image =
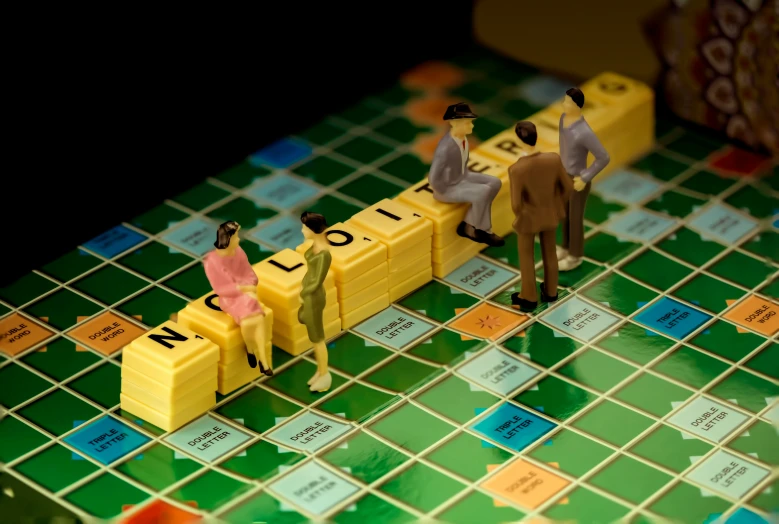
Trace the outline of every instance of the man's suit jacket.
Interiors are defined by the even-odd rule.
[[[567,214],[567,203],[573,189],[571,177],[567,174],[557,153],[535,153],[521,158],[509,168],[511,202],[515,217],[513,225],[516,233],[537,233],[547,230],[555,229]]]
[[[436,148],[428,177],[428,181],[433,190],[440,193],[445,193],[448,187],[456,184],[463,179],[467,171],[468,154],[466,158],[464,169],[461,150],[448,131],[441,139]]]

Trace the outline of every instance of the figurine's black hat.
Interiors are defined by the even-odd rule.
[[[462,103],[457,103],[448,107],[442,119],[445,121],[456,119],[473,119],[477,118],[477,114],[473,113],[470,107],[467,103],[461,102]]]

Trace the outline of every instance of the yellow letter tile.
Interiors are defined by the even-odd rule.
[[[381,241],[352,224],[338,223],[327,229],[327,237],[331,244],[330,251],[332,258],[331,270],[334,274],[336,281],[345,282],[386,261],[387,257],[387,248]],[[308,248],[310,244],[307,242],[297,247],[296,251],[302,255]]]
[[[342,315],[367,303],[379,296],[387,293],[389,288],[388,285],[388,278],[385,278],[371,285],[359,292],[348,297],[344,298],[339,297],[340,310]]]
[[[636,107],[654,104],[654,92],[650,87],[643,83],[627,77],[611,72],[604,72],[587,81],[580,87],[585,96],[585,100],[590,99],[601,104],[610,106],[618,112],[627,112]]]
[[[182,411],[175,413],[163,413],[148,406],[140,402],[125,394],[120,394],[120,405],[122,409],[168,432],[174,431],[188,422],[204,414],[216,404],[215,392],[211,392],[200,398],[195,399],[192,404]]]
[[[190,303],[178,313],[177,324],[209,339],[225,350],[243,344],[243,339],[239,327],[230,316],[222,311],[219,307],[219,297],[213,292]]]
[[[345,330],[354,326],[373,315],[389,307],[389,297],[388,293],[386,293],[353,310],[342,315],[341,319],[342,323],[342,328]]]
[[[411,247],[394,257],[388,259],[389,273],[392,273],[404,268],[432,250],[432,243],[428,238]]]
[[[517,161],[521,153],[528,153],[528,147],[519,140],[513,128],[507,130],[480,144],[471,154],[477,153],[492,159],[508,167]]]
[[[172,387],[142,373],[127,365],[121,366],[121,376],[122,384],[129,383],[141,388],[149,394],[160,399],[176,400],[189,397],[191,398],[199,394],[203,391],[216,390],[216,381],[217,377],[214,373],[196,377],[196,380],[187,380],[177,387]],[[124,385],[122,389],[124,392]]]
[[[427,178],[399,194],[395,199],[404,204],[416,210],[432,222],[434,235],[455,229],[463,219],[468,208],[468,204],[454,204],[441,202],[435,199]]]
[[[509,165],[504,164],[506,163],[496,161],[476,150],[469,154],[468,169],[475,172],[493,176],[500,179],[504,187],[509,183],[508,170]]]
[[[469,258],[477,255],[483,249],[488,246],[485,244],[477,243],[462,237],[458,237],[458,240],[442,248],[434,248],[432,251],[432,263],[437,264],[441,264],[451,259],[464,256],[470,254]]]
[[[379,265],[356,277],[346,282],[340,282],[336,281],[336,285],[339,299],[345,299],[359,292],[378,281],[387,278],[389,271],[388,261],[384,261]]]
[[[273,308],[297,301],[300,292],[302,280],[306,272],[306,265],[304,256],[290,249],[285,249],[254,265],[253,268],[258,277],[258,293],[262,301],[268,303]],[[335,287],[335,278],[332,270],[329,271],[324,283],[326,289]]]
[[[132,362],[145,362],[159,367],[173,373],[186,368],[204,368],[210,365],[214,365],[214,374],[219,357],[219,349],[217,345],[194,332],[179,325],[172,321],[168,321],[136,339],[124,349],[123,361],[133,366]],[[143,371],[140,367],[136,370]]]
[[[410,207],[399,202],[388,199],[383,200],[364,210],[354,215],[347,223],[352,224],[376,237],[388,247],[388,257],[392,257],[408,248],[426,239],[429,241],[433,233],[433,225],[431,221],[420,214]]]
[[[429,267],[414,275],[404,282],[394,287],[389,290],[389,298],[391,302],[395,302],[413,291],[421,287],[432,279],[432,268]]]
[[[274,334],[274,344],[281,349],[294,356],[298,355],[306,351],[312,347],[312,344],[307,336],[294,340],[279,335],[277,338]],[[341,320],[340,317],[335,320],[325,324],[325,336],[327,340],[337,335],[341,330]]]
[[[389,274],[388,288],[395,287],[420,272],[422,268],[432,267],[432,252],[428,252],[419,257],[412,260],[405,266]]]

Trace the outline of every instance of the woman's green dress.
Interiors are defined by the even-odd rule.
[[[331,264],[332,258],[330,253],[326,249],[314,255],[313,246],[303,254],[307,264],[307,271],[302,280],[302,289],[300,295],[302,304],[298,312],[298,319],[300,323],[305,325],[307,329],[309,340],[314,343],[325,341],[325,336],[323,318],[323,313],[326,303],[326,295],[323,284]]]

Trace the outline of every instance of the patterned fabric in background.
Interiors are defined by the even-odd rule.
[[[686,120],[712,128],[753,148],[779,156],[779,0],[672,0],[670,6],[648,23],[648,34],[665,69],[661,84],[666,104],[674,114]]]

